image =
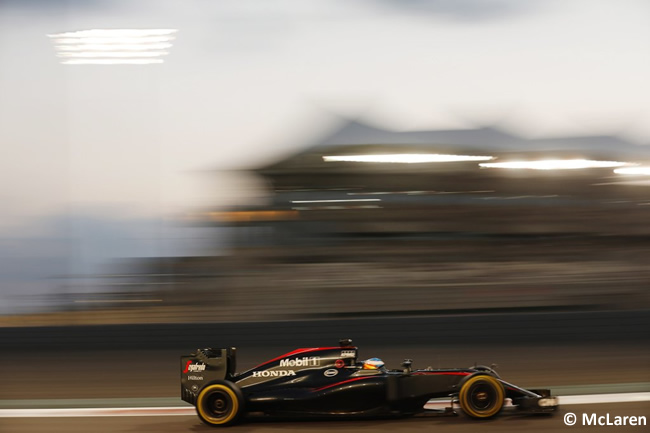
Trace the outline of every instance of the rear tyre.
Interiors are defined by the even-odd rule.
[[[459,395],[459,403],[464,413],[470,417],[478,419],[485,419],[493,417],[500,412],[504,404],[505,392],[502,384],[496,378],[486,375],[476,375],[468,378],[462,386]]]
[[[240,389],[234,383],[227,381],[219,381],[211,384],[202,389],[197,398],[196,406],[196,410],[199,417],[203,422],[211,426],[228,426],[236,423],[244,411],[244,400]]]

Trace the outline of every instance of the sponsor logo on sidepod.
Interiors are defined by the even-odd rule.
[[[182,373],[195,372],[201,372],[205,371],[206,365],[204,364],[192,364],[192,360],[188,361],[187,362],[185,368]]]
[[[320,366],[320,357],[301,357],[303,358],[287,359],[282,359],[280,362],[280,367],[299,367],[316,366]]]
[[[338,375],[338,370],[334,369],[329,369],[324,372],[324,376],[329,377],[333,377],[337,375]]]
[[[344,358],[351,357],[355,357],[356,355],[356,351],[354,350],[342,350],[341,353],[341,357]]]
[[[254,371],[252,377],[265,377],[263,378],[272,377],[296,376],[296,373],[292,370],[266,370],[262,371]]]

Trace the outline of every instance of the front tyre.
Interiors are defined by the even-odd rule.
[[[459,403],[464,413],[473,418],[480,419],[486,419],[495,416],[502,408],[504,404],[505,392],[502,384],[496,378],[486,375],[476,375],[468,378],[462,386],[459,395]]]
[[[196,407],[197,413],[200,419],[205,423],[211,426],[227,426],[236,423],[244,410],[244,400],[240,389],[234,383],[227,381],[219,381],[211,384],[202,389],[197,398]]]

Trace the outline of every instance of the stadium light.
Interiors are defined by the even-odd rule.
[[[569,159],[565,160],[547,160],[525,161],[517,161],[486,163],[479,164],[480,167],[487,168],[520,169],[543,170],[568,170],[594,168],[620,167],[632,165],[630,163],[614,161],[605,161],[578,159]]]
[[[110,65],[121,64],[159,64],[165,61],[161,58],[168,54],[177,33],[177,29],[95,29],[46,35],[51,39],[57,56],[63,64],[77,65],[86,64]]]
[[[495,159],[491,156],[475,156],[463,155],[441,154],[377,154],[375,155],[352,155],[330,156],[323,156],[323,160],[327,162],[361,162],[384,163],[420,163],[443,162],[481,161],[485,161]]]

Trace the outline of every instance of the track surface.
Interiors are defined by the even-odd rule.
[[[275,433],[280,432],[308,432],[313,433],[330,432],[334,429],[338,432],[374,432],[399,433],[431,431],[443,431],[449,433],[455,433],[472,431],[484,433],[511,432],[548,432],[603,431],[631,431],[648,432],[648,426],[580,426],[583,413],[595,413],[599,416],[609,413],[610,417],[621,416],[645,416],[650,419],[650,402],[632,404],[568,405],[552,416],[528,416],[508,415],[486,421],[473,421],[462,416],[456,417],[412,418],[393,420],[349,421],[250,421],[229,429],[229,432]],[[58,418],[10,418],[0,419],[0,431],[13,433],[52,432],[79,433],[92,431],[93,433],[116,432],[146,433],[163,432],[214,432],[218,430],[204,425],[195,416],[179,416],[174,417]],[[564,422],[564,414],[572,412],[578,415],[580,420],[575,426],[567,426]]]
[[[51,352],[45,356],[18,356],[0,358],[0,372],[16,371],[17,362],[21,367],[17,374],[4,374],[0,396],[2,400],[32,402],[36,399],[62,399],[174,397],[178,392],[178,353],[174,351]],[[413,357],[417,366],[438,366],[470,365],[475,361],[483,363],[494,361],[500,364],[499,371],[506,380],[525,386],[558,386],[637,382],[650,382],[649,358],[650,348],[633,344],[590,344],[567,346],[522,346],[494,345],[477,347],[447,346],[428,348],[417,346],[394,347],[389,349],[373,346],[362,348],[362,357],[380,355],[391,365],[395,365],[405,356]],[[385,432],[390,433],[419,432],[442,428],[446,433],[463,432],[549,432],[586,431],[596,429],[603,431],[649,431],[642,427],[564,426],[563,412],[610,414],[614,416],[645,416],[650,420],[650,402],[620,404],[599,404],[562,407],[561,411],[551,417],[506,416],[485,422],[476,422],[460,417],[366,421],[338,421],[316,422],[293,421],[249,422],[227,431],[270,433],[285,431],[306,432],[323,432],[335,429],[341,432]],[[216,430],[203,425],[196,416],[153,417],[44,418],[0,418],[0,432],[60,432],[71,433],[91,431],[95,433],[110,432],[212,432]],[[240,351],[240,370],[255,366],[259,361],[277,354],[277,350],[268,348]],[[38,407],[53,407],[49,404]],[[179,398],[177,405],[183,405]]]
[[[239,346],[237,371],[244,371],[268,359],[298,347],[336,344],[339,337],[352,337],[359,346],[361,358],[382,357],[389,368],[396,368],[404,358],[414,358],[414,367],[462,367],[474,364],[498,364],[498,371],[505,380],[526,387],[555,387],[600,384],[650,383],[650,345],[648,341],[648,312],[635,313],[621,312],[607,315],[594,314],[503,316],[470,316],[455,318],[318,322],[261,324],[187,326],[15,329],[4,328],[0,333],[0,401],[23,402],[35,407],[51,407],[52,399],[112,399],[177,397],[179,392],[180,356],[202,346],[221,343],[225,336]],[[478,423],[460,417],[369,421],[299,422],[250,422],[228,431],[256,432],[303,431],[310,432],[339,431],[362,432],[419,432],[439,428],[447,432],[585,431],[596,428],[602,431],[650,431],[647,427],[567,427],[560,412],[552,417],[527,417],[509,416]],[[0,418],[0,432],[138,432],[214,432],[193,416],[166,417],[24,418]],[[650,403],[604,404],[562,407],[562,411],[618,415],[650,416]],[[41,405],[33,403],[38,400],[50,400]]]

